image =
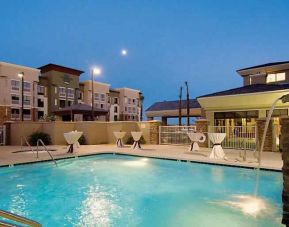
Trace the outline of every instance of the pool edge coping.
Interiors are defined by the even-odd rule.
[[[204,161],[197,160],[183,159],[171,157],[150,156],[147,156],[139,154],[122,153],[110,151],[104,151],[102,152],[94,153],[77,155],[65,157],[54,158],[56,161],[61,160],[77,158],[93,156],[106,154],[119,155],[136,157],[140,157],[156,159],[184,162],[195,163],[200,164],[215,165],[220,166],[231,167],[247,169],[257,170],[258,168],[253,166],[237,165],[235,165],[227,163],[220,163]],[[54,162],[50,159],[42,159],[44,160],[39,160],[24,162],[19,162],[17,163],[0,165],[0,168],[11,167],[20,165],[24,165],[40,163],[47,162]],[[260,170],[267,171],[278,172],[282,172],[282,167],[281,169],[266,167],[260,167]]]

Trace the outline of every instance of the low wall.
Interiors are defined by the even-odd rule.
[[[7,142],[8,145],[20,145],[21,141],[21,136],[29,137],[32,133],[37,131],[46,133],[50,135],[52,144],[55,145],[65,145],[66,143],[64,138],[63,133],[73,131],[73,130],[82,131],[88,145],[99,144],[113,144],[116,140],[113,134],[114,131],[122,131],[127,133],[124,139],[124,143],[131,136],[130,131],[139,131],[143,132],[143,136],[147,144],[158,144],[158,127],[161,123],[158,121],[153,121],[133,122],[129,121],[107,122],[88,121],[78,122],[65,122],[57,121],[55,122],[13,122],[9,123],[11,127],[10,128],[10,132],[8,131],[10,138]]]

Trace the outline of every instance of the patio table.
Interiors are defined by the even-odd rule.
[[[66,141],[69,145],[69,148],[67,153],[73,153],[73,145],[79,145],[78,141],[81,136],[82,136],[83,132],[71,131],[72,132],[64,133],[64,137]]]
[[[225,158],[225,154],[221,145],[222,141],[225,139],[226,135],[226,133],[208,133],[209,138],[212,143],[213,143],[213,147],[211,152],[209,156],[209,158],[214,159],[223,159]]]
[[[119,147],[119,148],[123,147],[123,143],[122,140],[126,133],[127,132],[113,132],[115,137],[116,137],[117,141],[116,142],[117,147]]]
[[[186,134],[188,135],[188,136],[191,141],[190,151],[198,151],[200,149],[198,144],[199,142],[201,143],[205,142],[206,138],[206,136],[202,133],[198,133],[190,132]]]
[[[131,134],[134,140],[134,142],[132,146],[133,149],[141,149],[140,141],[141,135],[142,137],[142,132],[131,132]]]

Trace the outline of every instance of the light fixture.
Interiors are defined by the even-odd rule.
[[[18,73],[18,77],[21,78],[25,77],[24,76],[24,74],[25,73],[22,72]]]
[[[97,76],[101,74],[102,72],[102,71],[100,67],[93,67],[92,71],[93,75],[96,75]]]
[[[121,51],[121,55],[124,56],[128,55],[127,54],[127,50],[126,49],[122,49]]]

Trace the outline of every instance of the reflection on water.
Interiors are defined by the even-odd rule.
[[[25,193],[24,191],[25,185],[19,184],[17,184],[15,194],[12,194],[11,197],[11,201],[9,211],[18,215],[24,216],[28,216],[28,213],[26,207]]]
[[[124,160],[123,165],[133,167],[143,167],[147,165],[148,163],[148,158],[142,158],[138,160],[133,160],[125,161]]]
[[[110,194],[104,191],[98,186],[94,187],[90,186],[87,193],[87,198],[82,202],[82,206],[80,209],[81,214],[80,215],[78,224],[75,226],[111,226],[111,217],[115,216],[116,217],[120,217],[121,213],[121,208],[117,205],[114,203],[112,199],[113,195]]]
[[[231,195],[231,200],[224,201],[218,203],[220,204],[231,207],[235,209],[240,210],[243,214],[255,217],[262,215],[270,214],[274,213],[273,205],[271,204],[267,201],[259,197],[257,197],[249,195],[233,195],[232,197]]]

